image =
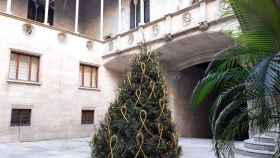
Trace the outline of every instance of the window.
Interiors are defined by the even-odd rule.
[[[133,0],[132,2],[131,0],[130,7],[130,28],[132,29],[138,27],[141,19],[141,14],[140,1],[135,1],[136,2],[136,6]],[[145,0],[144,3],[144,22],[146,23],[150,21],[150,0]]]
[[[80,85],[81,87],[92,88],[97,88],[98,84],[98,67],[94,66],[87,65],[81,64],[80,67]]]
[[[30,126],[31,124],[31,109],[12,109],[11,118],[11,126]]]
[[[94,112],[96,111],[92,110],[82,110],[82,119],[81,123],[84,124],[94,124]]]
[[[44,23],[45,11],[45,0],[28,0],[28,19]],[[48,19],[48,23],[51,25],[53,25],[54,13],[55,0],[50,0],[49,3]]]
[[[10,62],[9,79],[16,80],[28,81],[37,82],[39,81],[39,75],[38,77],[39,71],[39,57],[37,56],[27,55],[15,52],[13,52],[11,53]]]

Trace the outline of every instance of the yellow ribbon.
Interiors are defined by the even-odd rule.
[[[140,88],[136,90],[136,95],[137,99],[136,106],[138,103],[142,106],[143,106],[141,100],[141,95],[142,93]]]
[[[158,146],[157,146],[159,149],[159,145],[160,146],[163,134],[163,132],[164,128],[160,125],[162,124],[158,124],[158,129],[160,134],[159,143],[158,141]]]
[[[131,79],[132,75],[130,71],[127,76],[129,85],[132,86],[132,84]]]
[[[173,140],[172,138],[173,142],[173,148],[175,148],[177,144],[177,141],[178,137],[176,133],[173,133],[172,136]]]
[[[113,136],[111,136],[109,142],[109,148],[110,154],[109,152],[108,158],[113,158],[114,157],[113,152],[114,149],[117,143],[117,136],[115,135]],[[113,140],[115,140],[115,144],[113,146],[112,143],[113,145]]]
[[[157,62],[157,67],[156,65],[158,79],[160,79],[160,67],[158,63]]]
[[[149,97],[150,99],[153,94],[155,95],[155,93],[154,92],[156,83],[155,82],[151,80],[149,86],[150,84],[151,90],[151,91],[149,95]]]
[[[159,103],[161,111],[159,117],[158,118],[159,120],[161,116],[164,115],[164,111],[166,107],[165,102],[165,100],[164,99],[160,99]]]
[[[141,63],[140,67],[141,65],[141,70],[142,74],[141,79],[143,80],[144,77],[146,72],[146,67],[145,63]]]
[[[147,127],[145,123],[147,119],[147,112],[145,110],[141,110],[139,116],[141,122],[141,126],[139,130],[140,131],[144,130],[142,129],[144,128],[151,136],[152,134]]]
[[[107,122],[108,136],[111,137],[111,124],[110,126],[111,122],[111,118],[109,114],[108,113]]]
[[[127,115],[126,117],[127,113],[127,106],[125,105],[121,107],[121,113],[125,120],[128,122]]]
[[[153,61],[153,59],[151,57],[152,52],[149,51],[148,54],[148,60]]]
[[[138,150],[134,158],[137,158],[141,153],[143,157],[146,158],[146,156],[143,150],[144,140],[144,136],[142,132],[139,132],[136,136],[136,140],[138,148]]]

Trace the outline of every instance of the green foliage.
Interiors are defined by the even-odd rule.
[[[258,129],[260,133],[266,132],[273,127],[280,127],[280,104],[279,102],[280,90],[280,10],[274,0],[227,0],[233,8],[234,13],[240,24],[242,32],[232,37],[236,42],[235,46],[222,51],[217,54],[209,66],[205,76],[198,84],[193,93],[193,104],[198,106],[206,99],[208,95],[218,90],[220,93],[212,107],[211,120],[211,126],[214,137],[214,148],[218,157],[223,157],[227,158],[233,156],[233,142],[235,137],[244,130],[247,130],[248,124],[254,129]],[[279,157],[280,150],[278,145],[275,157]]]
[[[101,125],[93,139],[92,144],[92,158],[179,158],[181,150],[178,144],[178,140],[174,125],[171,120],[171,112],[168,108],[168,100],[165,82],[161,74],[159,64],[156,58],[156,55],[152,53],[148,53],[147,49],[143,47],[140,54],[135,59],[131,67],[131,72],[127,73],[127,76],[123,84],[119,88],[116,100],[111,104],[106,115],[105,120]]]

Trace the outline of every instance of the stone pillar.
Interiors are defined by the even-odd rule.
[[[120,35],[122,28],[121,30],[122,22],[122,0],[119,0],[118,9],[118,32]]]
[[[78,31],[79,27],[78,29],[79,23],[79,0],[76,0],[76,4],[75,15],[75,33],[78,33]]]
[[[104,32],[104,0],[101,0],[100,15],[100,39],[103,40]]]
[[[200,20],[201,18],[200,22],[202,22],[202,23],[207,21],[207,5],[205,0],[203,0],[200,4]]]
[[[12,0],[7,0],[6,13],[8,14],[12,14],[11,9],[12,4]]]
[[[145,12],[144,8],[145,10],[144,5],[144,0],[140,0],[140,24],[138,25],[144,25],[145,21],[144,23],[144,10]]]
[[[46,0],[45,3],[45,13],[44,20],[44,24],[48,24],[48,20],[49,6],[49,0]]]

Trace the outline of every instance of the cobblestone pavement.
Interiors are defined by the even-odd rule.
[[[14,143],[4,144],[0,144],[0,148],[1,158],[90,158],[89,153],[90,153],[89,142],[89,138],[79,138],[81,139],[58,140],[43,141],[37,142]],[[183,150],[183,154],[182,158],[216,158],[211,150],[211,140],[199,139],[193,139],[181,138],[179,142],[181,145]]]

